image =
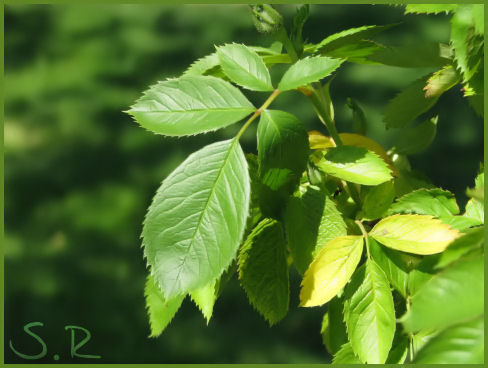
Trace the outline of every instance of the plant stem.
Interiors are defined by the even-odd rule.
[[[276,35],[276,39],[282,43],[290,57],[292,61],[292,63],[294,63],[299,60],[296,50],[287,33],[285,26],[282,26]]]
[[[244,124],[239,131],[236,136],[237,139],[239,139],[252,122],[269,106],[280,93],[279,89],[275,89],[263,104],[260,108],[257,109],[254,113]]]
[[[410,362],[412,362],[415,354],[414,350],[413,339],[413,333],[411,332],[408,333],[409,343],[409,356]],[[406,309],[408,313],[410,310],[410,305],[411,301],[410,300],[410,296],[407,291],[406,300]]]
[[[357,224],[361,231],[365,240],[366,246],[368,260],[369,259],[371,258],[370,254],[369,245],[369,239],[368,234],[365,229],[361,221],[357,220],[354,222]]]

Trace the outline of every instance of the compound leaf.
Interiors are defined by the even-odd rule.
[[[246,46],[241,44],[228,44],[217,48],[217,54],[223,71],[230,80],[243,87],[251,90],[260,91],[269,91],[273,90],[270,74],[262,58],[257,53]]]
[[[165,299],[160,289],[150,274],[147,278],[145,288],[145,294],[146,306],[149,318],[151,332],[150,337],[155,337],[159,336],[171,321],[178,310],[185,296],[186,295],[177,296],[169,300]]]
[[[286,232],[289,246],[293,259],[294,264],[298,271],[303,274],[310,264],[317,253],[329,241],[337,237],[346,235],[347,233],[344,221],[333,200],[316,187],[308,186],[303,193],[298,194],[291,197],[288,202],[285,216]]]
[[[264,219],[255,227],[244,243],[239,256],[239,277],[241,284],[246,292],[251,303],[265,318],[272,325],[282,319],[286,314],[288,310],[289,300],[289,286],[288,269],[285,248],[285,243],[282,226],[278,221],[270,219]]]
[[[379,266],[372,260],[368,259],[365,265],[358,269],[345,290],[344,316],[350,341],[354,351],[361,361],[371,364],[381,364],[385,363],[392,344],[395,332],[395,313],[392,294],[386,276]]]
[[[170,79],[159,83],[149,88],[143,95],[131,108],[128,112],[143,127],[155,133],[171,136],[178,136],[189,135],[216,130],[237,122],[256,110],[240,91],[229,83],[221,79],[210,76],[184,76],[178,79]]]
[[[300,301],[300,306],[309,307],[321,305],[329,301],[346,285],[359,262],[362,253],[363,243],[363,236],[342,236],[334,239],[328,242],[317,255],[310,265],[305,274],[301,284]]]
[[[291,90],[317,81],[329,75],[339,67],[344,60],[320,56],[313,56],[299,60],[288,69],[283,76],[277,88],[282,91]]]
[[[250,192],[249,175],[246,160],[238,141],[234,139],[211,144],[192,154],[163,181],[155,196],[146,216],[142,233],[145,255],[155,278],[167,299],[184,294],[204,286],[218,278],[234,258],[244,232],[248,213]]]
[[[439,220],[427,215],[393,215],[383,219],[374,226],[369,235],[382,244],[388,247],[406,252],[423,255],[433,254],[442,252],[449,244],[460,236],[459,232],[448,225],[443,223]]]
[[[261,209],[265,215],[277,217],[280,211],[280,207],[285,203],[288,197],[295,189],[306,166],[309,153],[307,133],[301,122],[291,114],[282,111],[272,110],[265,110],[261,115],[257,131],[259,172],[259,176],[261,181],[260,200]]]
[[[484,318],[477,318],[477,319],[459,324],[443,331],[428,341],[415,357],[413,363],[418,364],[458,364],[462,365],[469,364],[484,364]]]
[[[424,77],[415,81],[409,85],[401,92],[389,102],[385,109],[383,120],[386,124],[387,128],[398,128],[402,127],[432,107],[436,102],[439,96],[427,97],[426,96],[423,90],[429,77]]]
[[[377,185],[390,180],[392,178],[391,171],[385,162],[381,158],[371,151],[363,147],[351,146],[339,146],[328,149],[325,153],[321,152],[316,152],[316,164],[319,169],[328,174],[350,182],[366,185]]]
[[[469,255],[460,259],[425,282],[416,293],[412,296],[410,309],[402,319],[402,323],[407,331],[417,331],[422,329],[441,328],[472,318],[482,315],[484,311],[484,267],[483,257],[480,252],[474,252]]]

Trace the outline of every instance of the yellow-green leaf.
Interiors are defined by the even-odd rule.
[[[415,254],[426,255],[438,253],[442,252],[451,242],[458,238],[461,234],[450,226],[431,216],[423,215],[395,215],[383,219],[374,226],[369,235],[382,244],[391,248]]]
[[[301,286],[300,299],[300,306],[309,307],[321,305],[331,300],[347,283],[351,277],[361,257],[363,245],[363,236],[342,236],[329,241],[316,256],[305,273]]]

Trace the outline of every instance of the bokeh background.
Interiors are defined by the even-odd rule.
[[[35,362],[54,363],[53,354],[60,354],[59,362],[112,363],[324,363],[331,361],[321,342],[320,323],[326,308],[298,309],[298,276],[291,270],[291,303],[289,316],[272,328],[253,310],[234,277],[216,304],[209,327],[188,298],[171,324],[159,339],[150,339],[143,294],[146,273],[139,238],[143,216],[158,185],[188,154],[211,142],[229,137],[237,131],[239,124],[215,133],[180,139],[153,135],[140,128],[124,112],[148,85],[168,77],[178,76],[196,59],[212,52],[215,45],[231,42],[268,46],[274,40],[255,32],[247,6],[231,5],[140,6],[136,5],[10,5],[5,10],[5,267],[6,271],[5,340],[26,354],[39,353],[40,345],[21,330],[26,323],[40,320],[45,326],[34,329],[48,344],[48,356]],[[439,113],[438,136],[427,152],[411,158],[412,166],[427,173],[436,185],[454,192],[461,207],[466,203],[465,188],[471,186],[483,154],[483,122],[473,112],[457,88],[443,95],[431,113]],[[445,15],[428,16],[404,15],[402,7],[381,5],[311,5],[311,16],[304,29],[304,36],[315,43],[332,33],[351,27],[372,24],[402,23],[374,39],[389,45],[415,44],[418,40],[449,42],[449,17]],[[352,113],[345,105],[347,96],[355,98],[366,114],[370,136],[389,148],[399,132],[385,131],[381,115],[389,99],[410,82],[434,70],[357,65],[349,63],[337,73],[331,88],[339,130],[347,131],[351,124]],[[298,94],[281,95],[274,106],[294,113],[311,129],[322,129],[308,101]],[[79,353],[102,355],[100,360],[70,359],[69,354],[69,334],[64,325],[80,325],[91,331],[92,339]],[[245,151],[255,151],[254,131],[250,128],[243,138]],[[278,7],[290,23],[296,6],[284,5]],[[5,346],[6,362],[25,362],[18,358]],[[258,104],[264,100],[261,94],[250,94],[250,99]],[[277,67],[276,76],[283,70]]]

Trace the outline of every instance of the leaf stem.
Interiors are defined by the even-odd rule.
[[[363,225],[361,221],[357,220],[354,222],[357,224],[361,231],[365,240],[366,246],[368,260],[369,259],[371,258],[370,254],[369,245],[369,238],[368,234]]]
[[[239,139],[253,121],[268,107],[280,93],[279,89],[275,89],[270,95],[260,108],[258,108],[244,124],[239,131],[236,136],[237,139]]]

